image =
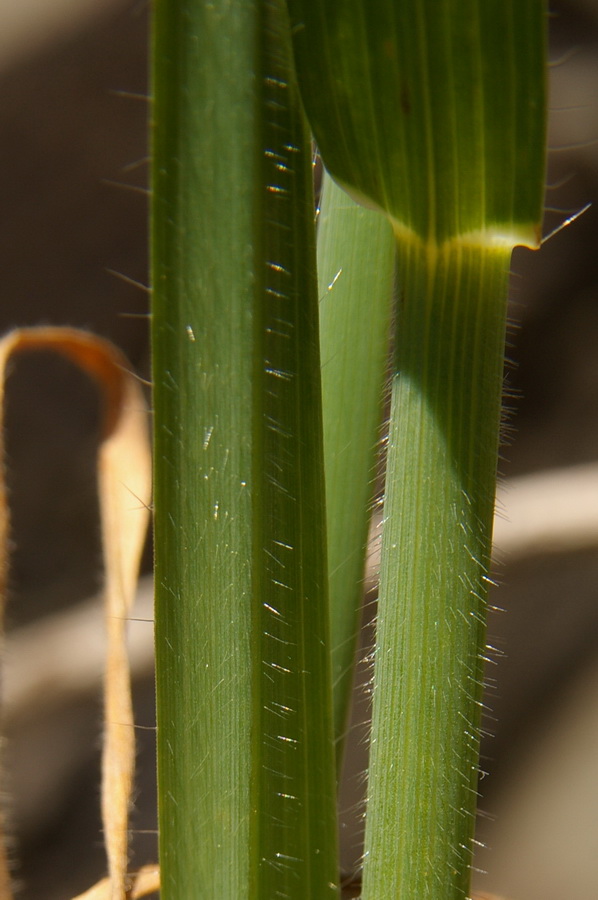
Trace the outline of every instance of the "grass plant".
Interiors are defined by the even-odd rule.
[[[335,804],[335,739],[342,742],[358,615],[372,478],[388,351],[392,345],[390,414],[363,885],[363,900],[464,900],[468,895],[477,781],[486,595],[498,447],[509,261],[513,245],[538,243],[544,185],[546,8],[542,0],[287,0],[155,1],[153,29],[153,345],[159,814],[162,900],[314,900],[339,894]],[[316,253],[309,127],[332,177],[372,210],[360,210],[326,179]],[[395,246],[398,293],[392,308]]]

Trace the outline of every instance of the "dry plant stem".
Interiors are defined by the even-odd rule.
[[[478,892],[472,895],[472,900],[506,900],[508,898],[485,892],[480,893]]]
[[[104,419],[102,441],[98,456],[98,478],[105,565],[105,599],[107,638],[107,654],[105,688],[105,731],[102,767],[102,814],[109,873],[109,900],[124,900],[127,888],[128,815],[134,768],[134,733],[126,641],[126,619],[134,599],[139,563],[149,519],[151,476],[146,404],[139,384],[127,370],[127,362],[117,349],[104,340],[67,328],[40,328],[11,332],[0,344],[0,381],[3,387],[7,362],[17,352],[38,349],[53,349],[75,363],[98,382],[104,398]],[[3,610],[5,598],[7,558],[8,516],[3,469],[0,478],[0,565]],[[0,873],[1,899],[11,898],[10,879],[4,856]],[[0,394],[0,455],[4,456],[1,429],[3,388]]]
[[[159,870],[158,865],[148,865],[143,867],[136,873],[128,878],[129,887],[126,894],[126,900],[137,900],[159,890],[160,885]],[[74,900],[111,900],[111,878],[105,878],[88,890],[72,899]]]
[[[133,784],[135,741],[129,663],[126,641],[127,620],[133,605],[141,556],[148,524],[151,493],[151,459],[149,450],[146,408],[140,387],[130,375],[124,382],[123,400],[118,425],[102,445],[99,456],[99,488],[105,568],[105,604],[107,639],[107,657],[104,689],[105,729],[102,759],[102,815],[112,888],[111,900],[121,900],[127,868],[128,814]]]

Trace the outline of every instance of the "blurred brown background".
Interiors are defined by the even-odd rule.
[[[493,848],[479,853],[479,886],[518,900],[563,900],[598,897],[598,214],[595,204],[576,223],[560,232],[536,254],[518,250],[514,264],[508,382],[511,416],[502,472],[509,487],[501,501],[512,524],[499,523],[498,541],[503,547],[493,602],[507,611],[490,618],[490,641],[503,655],[489,670],[492,737],[484,740],[483,816],[479,836]],[[0,326],[63,324],[83,326],[118,342],[140,375],[148,375],[147,292],[108,271],[147,285],[147,54],[148,2],[125,0],[0,0]],[[87,381],[58,360],[34,357],[20,361],[11,376],[7,412],[8,454],[14,537],[5,678],[6,790],[23,899],[67,900],[104,873],[98,805],[98,771],[101,705],[97,666],[101,653],[101,619],[89,602],[102,583],[93,464],[97,437],[97,398]],[[598,0],[560,0],[551,4],[551,150],[545,233],[598,196]],[[144,729],[140,741],[134,864],[155,860],[152,731]],[[137,671],[137,719],[142,726],[154,724],[147,622],[131,623]],[[76,641],[88,650],[86,672],[63,665]],[[344,864],[349,869],[358,853],[353,828],[345,826]]]

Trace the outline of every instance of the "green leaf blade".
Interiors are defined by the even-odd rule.
[[[491,540],[501,397],[509,255],[508,249],[449,248],[432,260],[428,254],[410,248],[399,255],[406,289],[397,339],[398,370],[393,379],[380,586],[374,671],[374,697],[366,827],[363,899],[412,896],[427,900],[465,900],[468,894],[477,790],[487,582]]]
[[[160,853],[163,900],[202,897],[229,900],[280,895],[297,900],[335,896],[338,889],[335,804],[336,789],[329,648],[323,462],[311,149],[289,68],[288,27],[284,5],[243,0],[234,4],[157,0],[154,23],[153,315],[152,319],[155,440],[156,639]]]
[[[256,599],[254,633],[259,639],[254,646],[254,805],[256,820],[255,852],[250,890],[250,897],[333,898],[339,893],[336,827],[336,791],[329,633],[328,584],[314,209],[311,144],[290,67],[290,38],[284,2],[264,3],[264,55],[263,100],[266,111],[262,140],[265,151],[263,163],[264,203],[263,207],[264,299],[255,341],[261,346],[256,358],[255,422],[257,427],[254,481]]]
[[[251,520],[252,414],[252,329],[255,180],[258,163],[253,75],[258,26],[255,3],[240,2],[229,19],[226,40],[220,38],[220,15],[210,4],[184,5],[162,0],[153,7],[153,106],[152,329],[154,425],[155,589],[160,850],[163,898],[176,900],[202,893],[229,899],[246,896],[250,836],[251,732],[250,651],[251,605],[239,599],[251,597],[251,533],[243,523]],[[246,434],[245,441],[230,443],[233,434]],[[234,655],[221,653],[225,646],[236,648]],[[238,262],[228,266],[226,253]],[[210,129],[205,129],[209,103]]]
[[[545,71],[546,9],[543,0],[413,0],[407,3],[378,0],[288,0],[293,25],[294,47],[303,101],[327,169],[353,196],[383,211],[391,219],[399,253],[399,286],[380,585],[374,669],[373,714],[364,865],[363,899],[416,898],[423,900],[465,900],[468,891],[476,792],[485,608],[497,458],[509,260],[514,244],[539,244],[544,184],[546,79]]]
[[[537,246],[543,198],[543,177],[529,179],[529,171],[544,172],[544,105],[545,7],[542,0],[521,3],[516,0],[453,0],[389,3],[384,0],[355,0],[351,2],[288,0],[294,27],[294,44],[303,98],[318,145],[330,173],[352,193],[386,212],[400,229],[436,245],[462,235],[488,233],[497,240]]]
[[[364,590],[363,582],[371,506],[375,487],[377,455],[383,408],[384,387],[387,374],[395,260],[395,241],[390,224],[381,216],[356,204],[324,173],[318,228],[318,270],[320,305],[320,330],[327,509],[327,528],[330,593],[332,662],[337,760],[342,756],[353,675],[353,668]]]

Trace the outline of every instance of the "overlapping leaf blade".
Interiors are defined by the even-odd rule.
[[[538,245],[544,184],[545,126],[545,6],[542,0],[404,0],[288,0],[293,24],[294,46],[303,100],[326,167],[355,196],[387,213],[394,227],[399,255],[399,298],[392,393],[380,593],[374,676],[374,699],[363,891],[364,900],[416,897],[420,900],[464,900],[468,890],[476,793],[485,612],[499,428],[509,259],[514,244]]]
[[[414,232],[421,239],[438,243],[458,235],[490,229],[515,243],[537,244],[543,197],[543,181],[528,174],[544,170],[544,102],[543,98],[545,6],[541,0],[359,0],[288,0],[293,24],[295,54],[304,103],[327,168],[336,179],[389,214],[402,227]]]

